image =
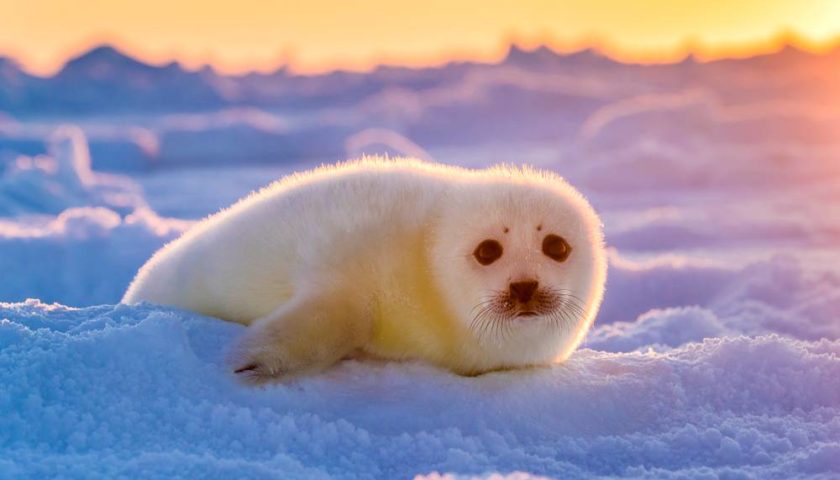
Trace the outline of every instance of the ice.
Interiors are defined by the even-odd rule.
[[[6,170],[0,181],[0,213],[6,216],[30,213],[58,213],[67,208],[77,206],[101,205],[123,212],[128,212],[144,206],[145,201],[137,185],[125,177],[94,172],[91,168],[91,161],[86,138],[82,130],[74,126],[60,126],[48,138],[50,154],[31,157],[19,155]]]
[[[140,186],[125,176],[97,173],[92,170],[84,132],[75,127],[63,126],[49,138],[51,156],[19,157],[0,179],[0,212],[13,216],[0,217],[0,270],[4,272],[4,281],[0,283],[0,300],[24,300],[30,297],[76,305],[118,302],[135,270],[162,244],[176,237],[190,225],[189,221],[160,217],[147,205]]]

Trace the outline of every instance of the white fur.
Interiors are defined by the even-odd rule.
[[[155,254],[140,270],[124,297],[125,304],[146,301],[179,307],[251,326],[241,345],[237,361],[243,374],[258,382],[322,368],[357,350],[386,358],[425,360],[464,374],[564,360],[578,345],[593,321],[601,301],[607,271],[599,219],[583,197],[556,174],[508,167],[472,170],[408,160],[365,159],[289,176],[208,218]],[[493,292],[507,291],[510,282],[529,279],[573,294],[581,311],[552,324],[541,317],[515,318],[480,331],[472,324],[477,306]],[[559,263],[542,254],[541,242],[548,233],[560,234],[573,246],[567,261]],[[502,243],[503,257],[488,266],[479,265],[472,254],[478,244],[489,237]]]

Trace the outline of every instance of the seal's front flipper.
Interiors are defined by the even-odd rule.
[[[350,296],[335,295],[331,297],[319,297],[301,300],[293,299],[270,314],[254,322],[247,330],[235,351],[232,361],[233,372],[243,381],[254,384],[262,384],[274,381],[282,381],[303,374],[321,370],[330,366],[364,345],[370,337],[371,329],[370,315],[347,300]]]

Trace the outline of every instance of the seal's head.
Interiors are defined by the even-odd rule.
[[[455,318],[468,333],[481,353],[480,357],[488,359],[497,367],[511,367],[565,359],[583,339],[600,306],[606,275],[606,263],[600,220],[585,199],[561,178],[549,173],[519,169],[498,168],[476,173],[471,181],[462,183],[446,198],[431,245],[431,262],[444,297]]]

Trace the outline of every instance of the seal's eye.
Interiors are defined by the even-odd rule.
[[[572,248],[566,241],[566,240],[559,236],[554,234],[549,234],[544,239],[542,245],[542,250],[545,255],[556,261],[561,262],[565,261],[571,253]]]
[[[483,265],[488,265],[494,262],[502,256],[503,250],[502,246],[497,240],[488,239],[481,242],[477,247],[473,253],[474,256],[479,263]]]

